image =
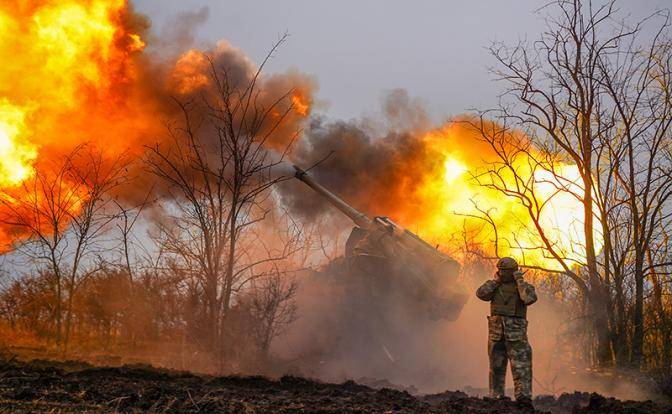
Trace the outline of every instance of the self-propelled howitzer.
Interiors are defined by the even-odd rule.
[[[370,218],[347,203],[317,182],[305,171],[295,165],[295,177],[303,182],[356,223],[346,243],[346,258],[352,273],[361,274],[377,282],[373,284],[377,290],[386,290],[387,296],[391,295],[407,302],[431,319],[442,319],[453,320],[457,318],[468,297],[465,287],[459,277],[460,267],[459,263],[387,217],[379,216]],[[376,296],[382,292],[373,292]]]

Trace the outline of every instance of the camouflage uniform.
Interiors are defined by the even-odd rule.
[[[511,272],[513,277],[504,278],[500,275],[501,269],[495,279],[486,281],[476,292],[478,298],[491,303],[491,314],[488,318],[489,331],[488,352],[490,363],[489,385],[491,397],[505,396],[505,379],[507,363],[510,359],[514,384],[516,400],[528,399],[531,397],[532,385],[532,350],[527,337],[527,331],[526,308],[537,300],[535,287],[523,280],[523,274],[517,271]]]

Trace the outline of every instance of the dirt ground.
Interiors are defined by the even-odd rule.
[[[21,412],[78,413],[120,412],[193,413],[221,412],[232,413],[507,413],[522,412],[513,401],[473,398],[461,392],[450,392],[415,397],[407,392],[387,388],[375,389],[349,381],[341,384],[330,384],[289,376],[274,380],[261,377],[214,377],[164,370],[143,366],[127,366],[110,368],[94,367],[75,362],[58,362],[34,361],[27,363],[14,361],[0,364],[0,413]],[[534,400],[536,412],[571,413],[669,413],[672,409],[650,402],[622,402],[595,394],[575,393],[557,397],[539,397]]]

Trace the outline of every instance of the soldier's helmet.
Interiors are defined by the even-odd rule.
[[[510,257],[502,257],[497,263],[497,268],[500,270],[505,270],[514,271],[518,269],[518,264],[515,259],[514,259]]]

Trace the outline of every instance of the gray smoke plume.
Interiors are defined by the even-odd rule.
[[[348,121],[329,121],[323,117],[314,116],[292,153],[292,161],[304,169],[319,163],[309,172],[315,179],[330,190],[365,213],[373,215],[391,215],[401,207],[411,201],[408,197],[414,185],[422,180],[427,168],[436,168],[431,163],[432,159],[441,161],[442,157],[432,157],[422,139],[423,134],[429,127],[428,117],[422,103],[410,99],[404,90],[394,90],[387,95],[382,105],[383,121],[367,119]],[[288,182],[281,185],[279,191],[283,202],[294,214],[312,220],[331,208],[310,190],[295,182]]]

